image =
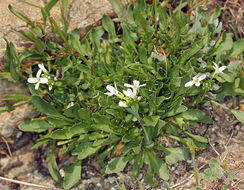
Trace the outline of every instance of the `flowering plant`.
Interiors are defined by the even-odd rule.
[[[94,28],[81,40],[77,29],[68,34],[66,30],[62,33],[54,20],[50,18],[51,25],[56,28],[63,41],[62,45],[44,38],[44,42],[40,41],[35,25],[30,25],[32,38],[37,47],[37,50],[28,50],[18,55],[12,43],[7,43],[7,49],[5,59],[6,78],[11,81],[18,81],[21,77],[29,82],[28,86],[32,95],[32,102],[42,117],[21,123],[19,129],[43,134],[33,149],[47,142],[49,146],[48,165],[50,173],[56,181],[68,189],[76,183],[80,178],[82,160],[98,154],[98,161],[106,174],[121,172],[129,162],[133,166],[132,173],[137,178],[143,165],[147,166],[146,179],[151,186],[155,184],[153,178],[154,174],[165,180],[170,178],[168,166],[182,160],[190,159],[191,150],[206,148],[207,137],[193,133],[197,123],[206,123],[210,125],[213,121],[209,115],[196,107],[200,103],[219,100],[227,95],[244,95],[242,67],[239,62],[229,62],[229,57],[238,55],[243,52],[243,40],[233,42],[231,34],[225,32],[221,33],[221,23],[217,22],[217,18],[220,13],[219,7],[212,15],[205,13],[201,15],[201,6],[191,13],[183,13],[181,5],[175,12],[159,4],[156,0],[150,5],[141,0],[136,3],[123,6],[116,0],[110,0],[118,17],[113,20],[105,15],[102,19],[102,26]],[[76,161],[69,167],[65,171],[64,177],[60,175],[55,159],[54,152],[55,146],[62,154],[76,156]],[[48,10],[58,1],[53,0],[43,9]],[[163,143],[162,138],[175,142],[176,146]],[[21,14],[11,6],[11,10],[16,16]],[[236,111],[232,112],[239,118],[244,114]],[[27,58],[36,60],[31,64],[26,64]],[[25,77],[37,72],[36,77]],[[164,154],[163,159],[158,156],[158,152]],[[45,34],[45,26],[41,31]],[[119,33],[115,26],[119,28]]]

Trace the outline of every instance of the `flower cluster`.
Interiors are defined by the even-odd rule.
[[[114,87],[110,85],[107,85],[106,88],[109,91],[105,93],[106,95],[111,96],[115,95],[115,96],[119,97],[120,100],[119,105],[121,107],[127,107],[133,102],[141,99],[141,97],[139,96],[137,96],[139,86],[140,87],[146,86],[146,84],[144,84],[140,85],[140,82],[136,80],[133,80],[133,85],[125,83],[124,86],[129,88],[127,90],[123,90],[123,93],[122,93],[118,91],[116,83],[114,81]]]
[[[197,74],[197,75],[193,77],[191,81],[187,82],[185,85],[185,87],[189,87],[193,85],[198,86],[200,86],[200,82],[206,78],[207,76],[207,74]],[[211,76],[214,77],[215,75],[216,74],[223,73],[223,72],[226,68],[226,66],[222,66],[220,67],[215,63],[213,61],[214,67],[213,65],[214,70],[215,70],[213,75]]]
[[[35,86],[35,90],[39,90],[38,89],[41,83],[42,84],[48,84],[49,86],[49,90],[52,90],[53,84],[54,86],[54,81],[56,80],[55,76],[54,79],[51,79],[50,75],[49,77],[49,72],[47,70],[44,66],[44,64],[38,64],[39,69],[37,73],[35,78],[33,77],[28,78],[27,81],[27,82],[31,83],[36,84]],[[43,71],[43,75],[42,73]]]

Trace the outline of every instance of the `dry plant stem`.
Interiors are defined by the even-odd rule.
[[[185,180],[170,187],[172,189],[184,184],[191,179],[194,175],[195,174],[191,174],[190,176],[185,179]],[[200,167],[199,170],[199,171],[207,165],[207,163],[206,163]]]
[[[0,176],[0,180],[10,181],[8,182],[10,182],[19,184],[29,186],[40,188],[44,188],[50,190],[48,189],[53,190],[63,190],[58,188],[45,186],[29,183],[28,182],[24,182],[20,181],[7,178],[3,177]]]
[[[10,157],[12,157],[12,153],[8,143],[6,139],[5,138],[1,136],[1,138],[5,143],[7,147],[9,154]]]

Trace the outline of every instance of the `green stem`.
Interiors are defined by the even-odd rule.
[[[231,111],[229,108],[213,100],[210,100],[210,102],[222,107],[223,108],[229,111]]]

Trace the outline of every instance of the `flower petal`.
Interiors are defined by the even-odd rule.
[[[104,94],[109,96],[113,96],[115,94],[108,92],[104,93]]]
[[[35,86],[35,90],[38,90],[40,83],[38,81]]]
[[[201,81],[205,79],[206,77],[206,75],[202,75],[198,77],[199,81]]]
[[[221,66],[219,69],[220,72],[222,72],[228,67],[224,66]]]
[[[126,83],[123,85],[126,87],[133,88],[133,85]]]
[[[44,64],[38,64],[38,67],[44,72],[46,72],[47,71],[44,66]]]
[[[40,78],[42,71],[43,70],[39,69],[36,75],[36,78]]]
[[[37,83],[37,79],[35,78],[28,78],[27,81],[29,83]]]
[[[213,61],[214,66],[213,67],[216,71],[218,69],[218,65],[214,62]]]
[[[195,86],[200,86],[200,82],[199,80],[196,84],[195,82]]]
[[[185,86],[185,87],[189,87],[195,84],[195,82],[194,81],[190,81],[186,83]]]
[[[43,84],[44,84],[48,83],[48,79],[46,78],[40,78],[40,83]]]

